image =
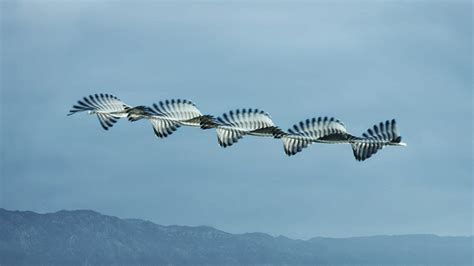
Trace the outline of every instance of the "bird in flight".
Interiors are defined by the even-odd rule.
[[[183,99],[172,99],[170,100],[160,101],[159,103],[155,103],[150,107],[144,106],[140,106],[132,108],[125,108],[129,121],[136,121],[141,119],[145,119],[149,120],[153,127],[156,136],[160,138],[164,138],[170,135],[181,126],[201,127],[203,129],[214,128],[214,118],[210,115],[203,115],[194,103],[188,100]]]
[[[381,122],[368,129],[367,133],[363,133],[361,138],[354,136],[348,133],[343,123],[335,118],[321,117],[316,118],[307,119],[296,124],[291,128],[282,137],[285,153],[290,156],[294,155],[313,143],[342,144],[347,143],[352,146],[354,157],[359,161],[363,161],[369,158],[379,150],[386,146],[406,146],[406,143],[401,142],[401,137],[398,132],[395,119],[385,121],[385,123]]]
[[[79,112],[86,112],[92,115],[96,115],[103,129],[107,130],[112,127],[119,119],[123,117],[127,117],[127,108],[132,108],[115,96],[108,94],[99,93],[101,94],[88,95],[90,96],[85,97],[77,102],[77,104],[73,106],[68,115],[69,116]]]
[[[218,117],[214,126],[216,128],[219,145],[225,148],[232,145],[245,135],[261,136],[266,137],[277,137],[285,133],[274,124],[269,114],[261,110],[249,108],[250,109],[241,109],[233,110],[223,114],[219,117]]]
[[[259,109],[238,109],[227,112],[216,118],[211,115],[203,115],[193,102],[183,99],[175,99],[160,101],[149,106],[130,106],[111,94],[100,93],[85,97],[77,102],[70,111],[68,116],[79,112],[86,112],[92,115],[96,115],[102,127],[107,130],[113,126],[120,118],[127,117],[129,121],[148,120],[152,125],[155,135],[160,138],[164,138],[172,134],[181,126],[199,127],[203,129],[210,129],[215,128],[219,145],[225,148],[231,146],[246,135],[265,137],[271,137],[282,140],[285,153],[289,156],[293,156],[314,143],[335,144],[350,144],[352,148],[355,159],[359,161],[363,161],[369,158],[379,150],[386,146],[407,146],[401,140],[395,119],[380,122],[369,129],[359,137],[349,133],[341,121],[332,117],[316,117],[299,122],[286,131],[281,130],[272,120],[269,114]]]

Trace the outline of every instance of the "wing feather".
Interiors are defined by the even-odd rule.
[[[110,94],[105,94],[101,93],[87,96],[80,100],[73,106],[68,115],[69,116],[79,112],[89,111],[93,114],[96,114],[101,125],[106,131],[113,126],[117,122],[120,117],[125,116],[125,110],[130,107],[118,98]]]
[[[250,109],[236,109],[223,114],[215,120],[215,125],[218,137],[219,144],[223,147],[227,147],[232,145],[245,135],[253,135],[264,136],[281,137],[283,133],[273,122],[269,114],[261,110],[248,108]]]
[[[295,124],[292,128],[288,129],[288,133],[282,136],[282,139],[284,146],[285,153],[290,156],[302,151],[304,148],[308,147],[311,143],[315,142],[338,143],[347,142],[349,135],[343,123],[335,118],[325,116],[327,117],[319,117],[305,120]]]
[[[150,119],[149,119],[153,127],[155,134],[160,138],[165,138],[170,135],[174,133],[180,126],[181,125],[177,122],[167,120],[152,118]]]

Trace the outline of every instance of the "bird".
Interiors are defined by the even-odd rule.
[[[355,159],[359,161],[366,160],[386,146],[406,146],[398,132],[396,119],[388,120],[374,125],[359,137],[348,133],[343,122],[333,117],[321,116],[301,121],[286,131],[276,126],[269,114],[262,110],[252,108],[231,110],[216,118],[211,115],[204,115],[192,101],[184,99],[173,99],[160,101],[149,106],[142,105],[133,107],[127,104],[112,94],[104,93],[88,95],[76,103],[68,113],[68,117],[79,112],[86,112],[92,115],[96,115],[103,129],[108,130],[121,118],[127,117],[132,122],[144,119],[148,120],[152,125],[155,135],[160,138],[165,138],[172,134],[181,126],[199,127],[203,129],[216,129],[218,144],[223,148],[229,147],[238,142],[245,135],[264,137],[271,137],[282,140],[285,153],[289,156],[295,155],[314,143],[337,144],[350,144],[352,148]]]
[[[407,146],[407,144],[401,141],[403,139],[399,134],[396,123],[395,119],[387,120],[374,125],[373,128],[369,128],[366,133],[362,133],[362,138],[358,138],[350,142],[353,150],[354,157],[359,161],[363,161],[369,158],[379,150],[386,146]]]
[[[68,114],[70,116],[76,113],[81,112],[86,112],[92,115],[96,115],[103,129],[107,130],[112,127],[120,118],[127,116],[126,109],[131,107],[125,103],[115,96],[110,94],[105,93],[100,93],[87,96],[77,102],[72,108]]]
[[[184,126],[201,127],[199,128],[206,129],[213,128],[215,124],[214,119],[211,115],[203,115],[197,107],[192,101],[184,99],[173,99],[169,100],[160,101],[157,103],[153,103],[152,106],[147,106],[127,107],[125,111],[129,121],[137,121],[143,119],[149,120],[152,125],[155,135],[160,138],[165,138],[174,133],[179,127]]]
[[[363,161],[369,158],[379,150],[386,146],[407,146],[406,143],[401,142],[401,136],[399,135],[395,119],[385,121],[375,125],[367,130],[367,133],[363,133],[361,138],[348,133],[343,122],[333,117],[316,117],[311,119],[307,119],[296,124],[281,136],[283,143],[285,153],[289,156],[295,155],[313,143],[341,144],[346,143],[351,145],[355,159],[359,161]]]
[[[247,109],[238,109],[229,111],[223,114],[215,120],[217,122],[213,125],[216,129],[218,142],[221,147],[230,147],[245,135],[261,136],[266,137],[277,137],[285,133],[274,124],[269,114],[262,110],[249,108]]]

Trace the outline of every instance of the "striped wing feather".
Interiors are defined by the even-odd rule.
[[[156,136],[160,138],[165,138],[174,133],[180,126],[179,122],[178,122],[167,120],[152,118],[148,119],[151,123],[153,127]]]
[[[218,140],[219,145],[225,148],[231,146],[235,143],[245,135],[245,131],[239,130],[238,129],[224,128],[218,127],[216,129]]]
[[[380,143],[372,142],[367,142],[365,143],[353,143],[351,144],[353,151],[354,157],[359,161],[363,161],[369,158],[379,150],[383,148],[384,145]]]
[[[250,109],[239,109],[230,111],[217,118],[217,122],[221,125],[244,131],[249,133],[253,131],[271,127],[275,126],[269,114],[263,111],[256,109]]]
[[[319,117],[317,118],[307,119],[296,124],[291,128],[287,131],[290,135],[294,135],[311,138],[312,139],[317,140],[330,135],[337,134],[343,134],[347,133],[345,126],[342,122],[332,117]]]
[[[158,103],[156,103],[150,108],[153,114],[163,117],[170,120],[178,121],[182,122],[187,121],[203,116],[201,112],[198,109],[195,104],[188,100],[177,99],[177,100],[173,99],[171,100],[161,101]]]
[[[248,108],[250,109],[240,109],[229,111],[216,119],[217,135],[219,144],[223,147],[228,147],[235,143],[245,135],[249,134],[254,135],[280,137],[283,133],[279,128],[275,126],[269,114],[261,110]]]
[[[383,147],[392,143],[401,143],[401,138],[399,135],[395,119],[392,119],[375,125],[367,130],[367,132],[362,134],[362,138],[357,139],[351,144],[353,149],[354,157],[359,161],[363,161],[369,158],[379,150],[383,148]]]
[[[316,117],[318,118],[307,119],[296,124],[288,130],[288,134],[282,137],[285,153],[290,156],[294,155],[310,145],[312,142],[331,142],[335,143],[346,142],[348,136],[346,128],[342,122],[332,117]]]
[[[114,113],[123,112],[128,105],[116,97],[112,95],[108,94],[104,94],[100,93],[102,94],[98,94],[90,95],[80,100],[73,107],[68,115],[74,114],[78,112],[88,111],[92,111],[100,113]]]
[[[129,106],[118,98],[112,95],[100,93],[101,94],[96,94],[87,96],[77,102],[77,104],[73,106],[68,115],[69,116],[79,112],[90,111],[96,114],[102,127],[106,130],[112,127],[124,114],[125,109],[129,107]]]

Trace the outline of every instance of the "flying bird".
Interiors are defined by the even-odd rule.
[[[385,123],[381,122],[368,129],[367,132],[362,134],[362,138],[358,138],[350,142],[352,147],[355,158],[359,161],[363,161],[369,158],[379,150],[386,146],[407,146],[407,144],[401,141],[402,137],[399,135],[395,119],[385,121]]]
[[[245,135],[273,137],[279,137],[285,133],[274,124],[269,114],[261,110],[248,108],[250,109],[240,109],[229,111],[216,119],[216,128],[219,146],[227,147],[232,145]]]
[[[129,121],[148,120],[152,125],[155,135],[160,138],[164,138],[172,134],[181,126],[199,127],[203,129],[215,128],[219,145],[223,147],[230,147],[245,135],[268,137],[282,139],[284,150],[288,156],[295,155],[314,143],[339,144],[350,144],[352,148],[354,157],[359,161],[363,161],[369,158],[385,146],[407,146],[401,140],[395,119],[379,123],[370,128],[360,137],[349,134],[341,120],[331,117],[317,117],[299,122],[285,132],[275,125],[268,113],[258,109],[238,109],[227,112],[216,118],[210,115],[203,115],[193,102],[183,99],[174,99],[161,101],[150,106],[130,106],[111,94],[100,93],[87,96],[80,100],[73,106],[68,115],[69,116],[79,112],[86,112],[97,117],[102,127],[106,130],[112,127],[121,117],[127,117]]]
[[[211,115],[203,115],[194,103],[188,100],[182,99],[172,99],[155,103],[150,107],[146,106],[128,107],[126,109],[127,118],[131,121],[137,121],[141,119],[147,119],[151,123],[156,136],[160,138],[164,138],[170,135],[180,127],[185,126],[200,127],[204,129],[214,128],[215,124],[214,119]]]
[[[288,132],[281,137],[283,141],[285,153],[290,156],[294,155],[313,143],[341,144],[346,143],[350,144],[353,150],[354,157],[359,161],[363,161],[369,158],[379,150],[386,146],[407,146],[401,141],[401,137],[398,132],[395,119],[389,120],[375,125],[360,137],[357,137],[348,133],[343,123],[335,118],[321,117],[306,120],[294,125]]]
[[[131,107],[125,103],[115,96],[110,94],[106,94],[100,93],[101,94],[96,94],[85,97],[77,102],[77,104],[73,106],[68,115],[69,116],[79,112],[86,112],[92,115],[96,115],[103,129],[107,130],[112,127],[120,118],[127,116],[126,109]]]

